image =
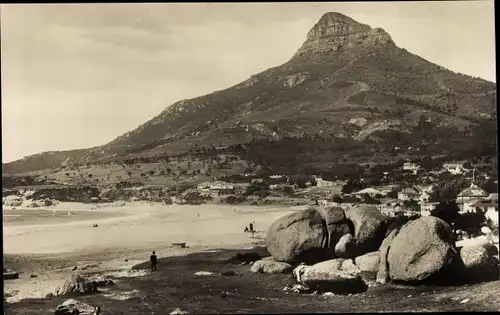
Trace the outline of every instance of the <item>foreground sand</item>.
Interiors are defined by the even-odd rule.
[[[140,202],[127,204],[121,207],[103,207],[96,209],[90,205],[71,203],[61,203],[56,206],[44,208],[4,211],[4,218],[7,218],[4,228],[4,243],[5,265],[21,273],[19,279],[5,282],[5,292],[9,294],[8,302],[15,302],[25,298],[40,298],[53,291],[56,286],[71,273],[74,266],[92,266],[85,271],[99,272],[129,269],[133,265],[148,259],[150,251],[155,249],[159,257],[182,255],[217,248],[247,248],[264,236],[264,232],[273,221],[285,214],[305,208],[303,207],[287,208],[279,207],[206,205],[194,206],[164,205]],[[253,221],[257,232],[253,240],[251,234],[243,232],[245,226]],[[172,247],[171,243],[186,242],[188,247],[184,249]],[[12,217],[19,214],[23,217]]]
[[[390,284],[371,287],[363,294],[343,295],[301,294],[283,291],[284,287],[296,283],[291,275],[274,274],[253,274],[248,264],[242,265],[240,261],[228,259],[245,250],[224,250],[208,253],[206,252],[160,259],[157,272],[144,274],[138,277],[128,278],[119,278],[116,285],[99,294],[76,297],[80,301],[94,306],[99,304],[106,315],[121,315],[168,314],[177,308],[193,313],[212,314],[272,313],[277,314],[295,313],[338,312],[346,313],[359,312],[393,312],[484,311],[492,311],[496,312],[500,310],[500,285],[498,281],[459,287],[401,286]],[[50,314],[56,306],[65,301],[68,297],[57,297],[49,299],[34,299],[8,305],[6,314],[29,315]],[[267,257],[265,249],[254,249],[245,251]],[[195,276],[196,271],[208,271],[214,274],[206,276]],[[148,264],[140,264],[137,269],[146,268]],[[233,275],[228,275],[226,271],[232,271]]]

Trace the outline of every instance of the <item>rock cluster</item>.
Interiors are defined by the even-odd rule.
[[[335,207],[330,208],[318,207],[292,213],[277,220],[269,228],[266,242],[268,251],[273,257],[257,261],[252,267],[252,272],[285,273],[291,271],[294,265],[293,273],[298,283],[314,291],[331,292],[336,294],[357,293],[367,290],[367,282],[383,284],[390,281],[409,284],[429,283],[436,284],[469,283],[475,281],[498,280],[499,272],[498,249],[494,246],[488,244],[456,248],[452,228],[444,221],[431,215],[396,224],[373,207],[357,207],[346,209]]]

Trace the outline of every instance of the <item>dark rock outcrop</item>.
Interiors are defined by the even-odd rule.
[[[395,45],[389,34],[382,29],[378,28],[373,29],[368,25],[359,23],[351,18],[339,13],[331,12],[323,15],[307,35],[307,39],[302,46],[297,52],[294,57],[308,57],[327,54],[342,50],[346,50],[369,46],[382,45]]]
[[[56,289],[55,295],[62,296],[74,293],[85,294],[90,294],[99,292],[97,288],[98,288],[98,283],[87,278],[79,274],[72,274],[69,278],[65,280],[63,284]]]
[[[338,294],[360,293],[367,290],[367,286],[356,270],[343,270],[343,265],[346,260],[342,259],[334,259],[308,266],[303,265],[298,267],[294,271],[298,281],[312,290],[319,292],[330,292]]]
[[[446,222],[436,217],[428,216],[410,222],[403,226],[399,232],[394,238],[390,246],[388,257],[390,279],[400,282],[415,283],[423,282],[426,280],[431,282],[436,281],[442,275],[446,268],[451,266],[457,254],[454,248],[453,235],[451,228]]]
[[[483,281],[489,281],[498,280],[500,276],[499,261],[495,256],[498,254],[498,250],[496,246],[486,243],[487,244],[469,245],[458,249],[462,264],[463,269],[462,273],[464,278],[464,282],[471,283],[475,283]]]
[[[379,269],[377,273],[376,279],[378,283],[384,284],[390,280],[389,271],[389,267],[387,259],[389,251],[391,245],[393,240],[398,232],[398,230],[393,229],[386,237],[383,241],[381,246],[379,250],[380,258]]]
[[[95,308],[89,305],[73,299],[69,299],[64,302],[55,309],[54,315],[93,315],[94,313]]]
[[[359,207],[355,207],[346,209],[345,214],[348,220],[352,222],[354,226],[354,237],[356,240],[356,256],[359,256],[369,252],[377,251],[379,248],[385,236],[385,232],[387,217],[380,212],[377,208],[369,206],[363,206]]]
[[[351,258],[355,257],[356,242],[352,235],[351,234],[347,234],[343,236],[342,236],[335,246],[334,250],[335,252],[335,256],[339,258]]]
[[[293,268],[290,264],[282,262],[278,262],[267,259],[268,260],[259,260],[253,263],[252,268],[251,266],[251,271],[255,273],[261,273],[280,274],[287,273],[291,272]]]
[[[316,209],[319,211],[325,222],[328,235],[327,242],[324,246],[332,250],[327,252],[332,253],[332,257],[335,257],[334,252],[335,246],[344,235],[348,234],[352,234],[354,229],[351,223],[347,219],[343,209],[339,207],[330,207],[326,208],[320,207]]]
[[[320,261],[325,257],[325,245],[327,236],[325,224],[320,213],[314,209],[309,209],[303,211],[292,213],[281,218],[276,221],[269,227],[266,242],[267,249],[276,261],[291,263],[295,263],[304,262],[308,263]]]
[[[354,259],[355,265],[359,268],[361,272],[375,273],[375,275],[378,271],[380,266],[380,252],[378,251],[374,251],[376,252],[371,252],[357,257]]]

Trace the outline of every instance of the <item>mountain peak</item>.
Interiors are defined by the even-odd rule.
[[[308,33],[306,40],[294,57],[300,56],[300,57],[326,54],[332,52],[360,47],[380,45],[395,45],[389,34],[380,28],[372,28],[368,25],[360,23],[345,15],[337,12],[327,12],[320,19]]]

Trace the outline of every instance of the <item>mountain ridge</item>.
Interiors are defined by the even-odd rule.
[[[186,151],[181,146],[215,147],[248,143],[255,141],[279,141],[285,138],[305,138],[319,136],[334,139],[350,139],[354,141],[381,140],[380,133],[388,132],[411,133],[421,123],[422,117],[435,128],[450,128],[465,132],[473,127],[496,118],[496,83],[453,72],[398,47],[383,29],[370,27],[339,13],[331,12],[323,15],[308,33],[305,42],[287,62],[263,71],[229,88],[193,98],[176,102],[145,123],[102,146],[89,149],[70,159],[72,163],[97,163],[108,160],[181,153]],[[12,163],[3,164],[4,170],[21,169],[18,160],[15,168]]]

